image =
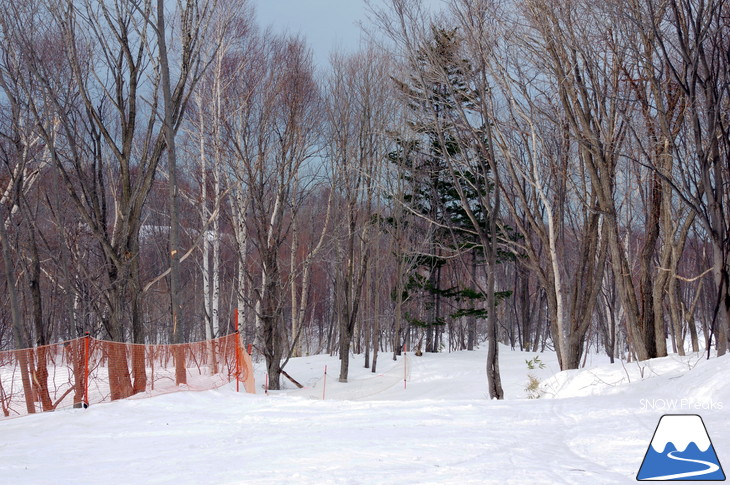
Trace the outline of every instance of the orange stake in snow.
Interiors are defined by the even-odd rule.
[[[236,327],[235,334],[235,360],[236,368],[235,372],[236,388],[236,392],[240,392],[239,386],[241,370],[241,364],[240,359],[242,350],[240,341],[240,337],[237,325]],[[236,313],[236,321],[237,319],[237,311]]]
[[[84,402],[84,407],[88,408],[89,404],[89,391],[88,393],[89,385],[89,352],[90,336],[89,332],[86,332],[85,337],[85,344],[84,342],[85,350],[85,379]]]

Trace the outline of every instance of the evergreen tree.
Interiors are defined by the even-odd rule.
[[[411,256],[408,267],[412,267],[402,300],[421,300],[425,311],[423,316],[410,314],[406,316],[409,323],[426,330],[426,351],[438,352],[438,330],[446,324],[444,308],[448,305],[455,310],[447,316],[454,319],[469,317],[470,348],[473,348],[475,320],[487,317],[486,295],[470,284],[444,288],[441,274],[451,255],[471,252],[472,272],[483,260],[484,250],[473,228],[474,223],[465,211],[446,160],[460,159],[458,176],[466,181],[466,198],[474,203],[470,206],[473,215],[482,229],[487,233],[488,215],[479,201],[494,188],[488,173],[481,171],[477,153],[461,143],[455,126],[449,121],[459,117],[453,114],[456,109],[467,109],[477,94],[469,88],[467,80],[470,70],[469,63],[459,57],[459,39],[455,29],[449,30],[432,26],[432,38],[423,46],[412,67],[412,75],[408,82],[395,80],[397,88],[406,98],[412,115],[406,130],[410,134],[396,140],[397,150],[390,154],[390,161],[397,165],[400,175],[411,189],[403,198],[409,209],[428,222],[428,228],[425,232],[425,250]],[[498,292],[497,301],[510,296],[511,292]],[[512,257],[504,253],[499,253],[503,257]]]

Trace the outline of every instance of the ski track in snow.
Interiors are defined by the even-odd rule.
[[[449,353],[412,358],[408,388],[390,384],[373,395],[376,382],[362,365],[362,356],[353,356],[350,383],[336,383],[337,357],[317,356],[292,360],[286,370],[302,382],[314,386],[321,378],[324,365],[329,365],[328,392],[347,398],[350,385],[352,400],[321,400],[287,395],[291,390],[254,395],[236,394],[232,387],[206,392],[184,392],[143,400],[131,400],[0,421],[0,482],[17,485],[112,484],[389,484],[406,482],[416,484],[633,484],[659,417],[668,410],[641,408],[640,399],[701,396],[730,404],[730,393],[724,384],[730,362],[727,357],[699,363],[691,372],[686,361],[670,357],[653,362],[653,376],[587,392],[581,379],[598,377],[604,382],[616,382],[630,370],[620,364],[595,366],[590,370],[559,374],[560,390],[553,399],[527,400],[525,389],[528,372],[546,381],[558,370],[554,355],[539,354],[548,367],[529,371],[524,363],[536,355],[502,349],[500,360],[506,401],[487,400],[484,367],[486,351]],[[721,432],[730,425],[727,411],[707,411],[702,413],[719,455],[730,449],[730,439]],[[383,354],[378,372],[399,374],[398,365]],[[366,399],[358,397],[358,386],[369,389]],[[263,382],[263,363],[258,364],[257,382]]]

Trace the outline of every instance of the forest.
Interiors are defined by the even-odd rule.
[[[365,365],[376,372],[379,359],[393,359],[405,348],[421,353],[489,348],[485,374],[490,398],[502,398],[498,344],[529,351],[555,350],[562,370],[579,368],[587,352],[605,352],[611,359],[641,361],[677,352],[727,353],[730,321],[730,3],[726,0],[445,0],[436,11],[415,0],[372,2],[359,51],[331,53],[329,66],[317,66],[303,36],[276,33],[257,24],[253,3],[236,0],[3,0],[0,15],[0,351],[36,347],[84,336],[120,342],[171,344],[206,340],[238,331],[266,366],[271,389],[278,389],[289,358],[326,352],[340,357],[339,381],[347,383],[350,354],[365,354]]]

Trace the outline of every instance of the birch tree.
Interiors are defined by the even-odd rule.
[[[191,135],[197,137],[200,163],[200,222],[204,233],[201,244],[202,262],[202,282],[206,340],[220,336],[221,246],[220,216],[225,194],[232,191],[235,199],[233,203],[234,234],[241,248],[245,247],[245,225],[241,225],[240,214],[245,212],[244,207],[238,207],[244,197],[245,187],[234,184],[229,188],[225,188],[228,163],[229,146],[224,135],[229,117],[235,116],[240,106],[236,106],[227,99],[232,92],[232,84],[240,79],[240,73],[247,65],[243,62],[232,62],[233,59],[240,60],[252,35],[253,25],[249,17],[251,13],[248,2],[220,2],[217,14],[212,20],[210,30],[212,35],[207,39],[203,48],[211,53],[211,64],[206,74],[198,85],[194,97],[196,111],[192,121],[196,125],[191,131]],[[244,305],[239,296],[235,311],[243,313]],[[244,280],[239,273],[238,281]],[[239,318],[242,325],[245,319]],[[245,262],[245,256],[239,260]],[[212,195],[207,194],[212,188]]]

